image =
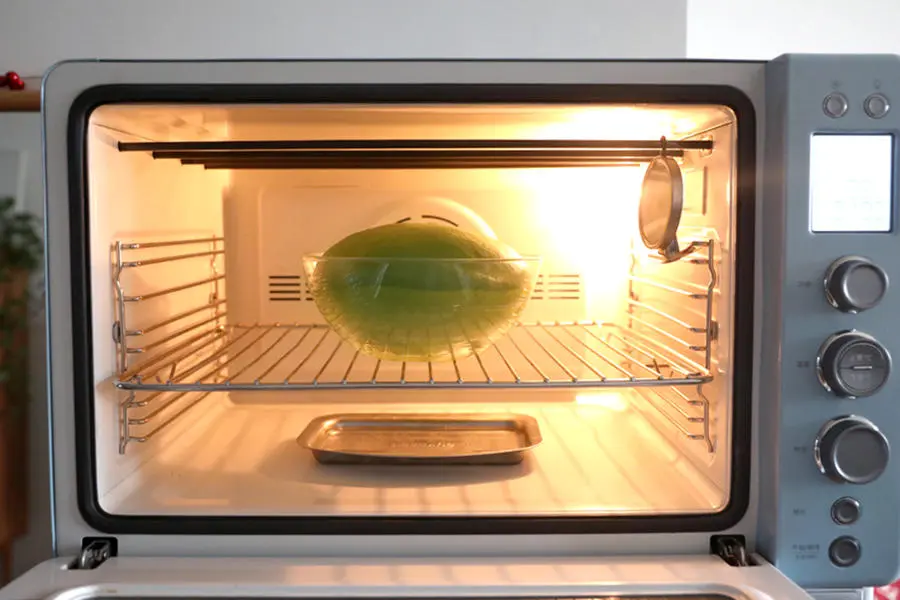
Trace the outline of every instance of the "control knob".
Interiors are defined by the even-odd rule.
[[[824,342],[819,351],[817,361],[817,370],[820,381],[825,388],[838,396],[852,398],[869,396],[875,393],[885,385],[890,375],[891,365],[890,353],[874,337],[858,331],[852,330],[835,333]]]
[[[890,447],[886,438],[873,423],[862,417],[850,415],[836,418],[830,421],[820,430],[814,446],[815,459],[820,472],[835,481],[843,483],[862,484],[872,482],[882,474],[887,466],[890,454]]]
[[[887,291],[889,283],[887,274],[883,269],[865,257],[855,256],[845,256],[831,264],[825,276],[825,287],[826,297],[830,304],[839,310],[850,313],[857,313],[875,307],[882,299]]]

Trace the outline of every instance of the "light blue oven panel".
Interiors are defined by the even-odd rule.
[[[760,390],[760,549],[785,574],[803,586],[851,588],[886,582],[895,576],[900,559],[900,266],[900,241],[898,217],[898,133],[900,129],[900,58],[889,56],[829,56],[789,55],[770,63],[766,69],[767,100],[762,201],[762,316]]]

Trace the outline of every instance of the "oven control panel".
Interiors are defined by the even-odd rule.
[[[891,281],[900,278],[900,218],[898,143],[900,110],[891,103],[900,100],[900,56],[788,55],[766,66],[766,125],[762,171],[762,320],[759,391],[761,407],[778,406],[760,413],[760,551],[788,576],[806,587],[857,588],[892,581],[900,567],[900,456],[892,456],[892,448],[900,444],[900,380],[892,370],[892,356],[900,354],[900,290],[890,288]]]

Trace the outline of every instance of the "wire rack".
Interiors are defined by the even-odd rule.
[[[218,391],[357,389],[497,388],[502,389],[636,387],[660,416],[688,439],[705,441],[710,453],[715,449],[710,429],[710,403],[701,388],[713,380],[711,346],[717,332],[712,310],[717,276],[713,241],[700,243],[684,263],[692,276],[681,280],[667,280],[651,258],[649,270],[633,266],[630,277],[627,322],[620,324],[584,321],[518,323],[501,339],[480,353],[439,362],[384,362],[361,353],[323,323],[230,323],[227,319],[224,285],[224,240],[218,236],[160,242],[116,243],[112,251],[116,315],[114,330],[118,373],[114,384],[126,394],[120,405],[120,453],[132,442],[146,442]],[[159,270],[173,264],[183,279],[159,278]],[[139,293],[129,293],[131,287],[144,288],[161,280],[167,284]],[[168,306],[187,308],[171,315]],[[129,279],[135,272],[148,272],[147,276]]]
[[[703,383],[711,378],[704,366],[646,336],[609,324],[593,322],[564,323],[518,323],[505,337],[480,354],[444,362],[388,362],[367,357],[346,343],[325,324],[239,324],[207,329],[123,373],[117,385],[123,389],[190,391],[338,388],[397,387],[517,387],[673,385]]]

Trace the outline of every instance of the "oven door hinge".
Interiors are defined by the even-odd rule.
[[[70,569],[75,570],[88,570],[95,569],[111,557],[116,556],[118,547],[116,538],[84,538],[82,545],[82,549],[77,559],[70,565]]]
[[[728,564],[735,567],[745,567],[754,566],[755,562],[751,558],[746,549],[746,542],[744,536],[713,536],[711,539],[711,551],[718,556]]]

